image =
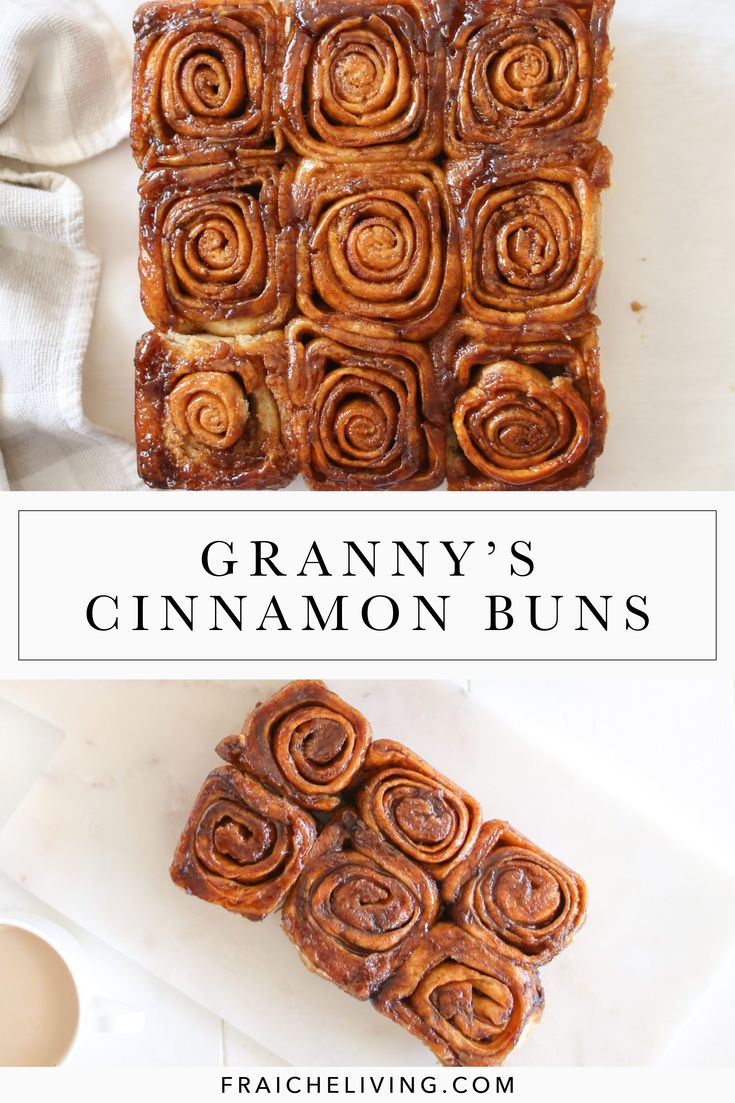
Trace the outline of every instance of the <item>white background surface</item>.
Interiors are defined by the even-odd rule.
[[[511,732],[537,746],[540,762],[552,746],[565,764],[577,774],[579,787],[593,785],[621,798],[621,825],[637,807],[650,819],[654,836],[659,830],[717,864],[733,866],[735,768],[732,685],[719,682],[590,682],[577,687],[527,682],[472,683],[470,697],[484,704],[494,729]],[[96,1039],[78,1055],[79,1062],[214,1063],[218,1060],[269,1064],[273,1061],[227,1030],[222,1036],[216,1018],[94,943],[99,949],[106,994],[147,1007],[150,1028],[138,1039]],[[658,1057],[664,1063],[733,1063],[733,970],[726,967]],[[91,768],[99,754],[107,757],[113,778],[115,757],[104,737],[104,718],[98,726],[100,688],[85,696],[84,687],[4,684],[0,695],[43,715],[68,712],[73,699],[95,708],[83,726],[87,732],[98,725],[97,750],[87,761]],[[37,770],[41,770],[58,736],[26,719],[21,724],[30,763],[35,752]],[[546,809],[545,841],[550,844],[549,831],[560,831],[559,840],[574,827],[572,809]],[[7,733],[18,732],[18,713],[0,711],[0,762],[11,746]],[[574,976],[573,963],[550,983],[550,1010],[564,998],[564,980]],[[0,882],[0,908],[16,902],[18,890]],[[726,942],[733,932],[714,926],[707,931],[707,949],[713,941]],[[77,863],[88,860],[72,846],[70,889],[75,885]],[[660,985],[656,992],[665,1016],[676,977],[670,992]],[[197,687],[191,687],[184,712],[191,724]],[[180,1045],[179,1021],[184,1037],[191,1031],[190,1047]],[[547,1011],[547,1033],[555,1033],[555,1024]],[[117,895],[126,909],[123,877]],[[80,801],[93,772],[81,781]],[[585,952],[580,938],[577,968]],[[12,739],[13,755],[17,763],[17,739]],[[52,767],[51,808],[65,806],[54,804]],[[68,800],[68,781],[57,780],[64,788]],[[0,790],[0,820],[3,816],[3,794]],[[16,797],[21,786],[16,766]],[[213,692],[203,686],[200,696]],[[146,925],[143,915],[133,921]],[[411,740],[418,748],[421,735]],[[675,973],[684,967],[677,959]],[[236,687],[226,687],[228,697]]]
[[[617,88],[601,134],[615,156],[613,184],[604,201],[603,241],[606,263],[599,299],[604,379],[612,418],[606,451],[598,463],[594,489],[735,489],[735,383],[731,331],[734,284],[730,252],[735,224],[732,182],[735,177],[735,144],[728,133],[735,113],[734,85],[735,11],[730,0],[618,0],[611,30],[616,53],[612,73]],[[69,171],[85,192],[88,242],[104,258],[102,284],[85,371],[85,403],[89,416],[132,441],[133,381],[132,356],[136,338],[149,327],[139,306],[137,275],[137,172],[127,147],[123,146]],[[98,0],[133,46],[130,23],[136,0]],[[646,307],[640,314],[630,310],[634,299]]]

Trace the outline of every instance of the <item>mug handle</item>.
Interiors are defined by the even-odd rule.
[[[95,1031],[106,1034],[129,1035],[140,1033],[145,1025],[145,1013],[141,1010],[120,1002],[94,996],[87,1008],[85,1016],[85,1025]]]

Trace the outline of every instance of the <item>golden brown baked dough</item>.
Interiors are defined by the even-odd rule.
[[[139,474],[151,486],[196,489],[244,488],[283,485],[291,480],[293,469],[281,437],[281,413],[271,384],[274,371],[284,372],[285,357],[283,335],[273,333],[259,337],[223,339],[210,336],[187,337],[151,332],[141,339],[136,350],[136,428]]]
[[[471,0],[456,7],[448,54],[448,85],[445,148],[450,157],[463,158],[482,152],[486,146],[516,150],[565,142],[588,141],[597,137],[609,94],[607,68],[611,54],[607,31],[613,0]]]
[[[571,489],[587,484],[604,443],[606,419],[593,312],[602,263],[599,253],[600,193],[609,185],[610,155],[597,138],[610,90],[608,25],[615,0],[203,0],[154,0],[143,5],[135,18],[136,44],[131,144],[141,170],[140,274],[144,309],[158,331],[229,336],[288,331],[289,368],[272,374],[290,465],[277,464],[283,480],[298,469],[311,489],[430,489],[447,477],[449,490]],[[497,357],[458,392],[452,334],[474,322],[483,329],[475,337]],[[221,462],[214,482],[199,482],[198,473],[156,482],[163,486],[273,486],[271,469],[253,465],[245,480]],[[144,470],[149,439],[140,442]],[[501,402],[506,412],[485,417]]]
[[[284,903],[282,925],[309,968],[326,977],[357,998],[366,1000],[396,969],[435,921],[438,909],[437,887],[429,876],[357,819],[351,810],[342,811],[321,833],[308,865]]]
[[[463,269],[462,309],[468,316],[495,328],[517,327],[519,339],[542,339],[556,332],[569,332],[569,323],[586,317],[591,312],[602,266],[598,251],[599,223],[599,190],[608,183],[609,159],[601,147],[589,147],[573,164],[566,154],[523,158],[493,158],[472,165],[452,164],[446,172],[459,214]]]
[[[133,150],[138,166],[145,170],[161,165],[188,165],[228,159],[236,150],[249,150],[255,155],[273,152],[283,144],[273,118],[275,68],[281,53],[283,20],[277,5],[269,0],[193,0],[185,2],[143,3],[133,20],[136,39],[131,136]]]
[[[300,318],[287,327],[289,362],[288,384],[283,388],[282,403],[289,411],[286,421],[287,442],[309,487],[322,490],[399,489],[429,489],[442,483],[445,470],[445,439],[443,408],[430,357],[424,348],[416,343],[364,337],[358,334],[332,332]]]
[[[256,780],[229,766],[223,766],[211,772],[198,795],[176,851],[170,873],[174,882],[191,894],[253,920],[261,920],[277,908],[297,878],[316,840],[316,826],[311,816],[266,789]]]
[[[478,803],[458,786],[440,774],[411,750],[400,743],[388,740],[380,740],[372,743],[368,751],[355,798],[360,815],[368,827],[382,835],[415,862],[425,868],[437,879],[445,877],[461,858],[469,852],[477,836],[483,815]]]
[[[444,48],[434,7],[423,0],[298,0],[287,5],[291,31],[287,41],[280,93],[281,122],[290,145],[304,156],[340,162],[432,157],[441,151],[441,114],[444,102]]]
[[[569,945],[585,918],[586,886],[579,876],[500,819],[481,823],[481,810],[474,799],[402,744],[384,739],[371,744],[368,720],[319,681],[291,682],[249,715],[241,735],[225,738],[216,750],[230,764],[212,772],[202,789],[178,847],[170,874],[187,891],[256,919],[283,904],[282,925],[308,968],[360,999],[371,998],[375,1007],[427,1045],[444,1065],[500,1065],[542,1013],[544,998],[537,970]],[[315,820],[297,806],[314,810]]]
[[[300,806],[322,812],[330,812],[338,807],[342,793],[351,783],[362,766],[371,736],[370,726],[364,716],[319,681],[296,681],[288,684],[264,703],[258,705],[246,722],[242,734],[224,739],[217,747],[217,753],[227,761],[247,770]]]
[[[377,994],[373,1002],[378,1010],[401,1025],[433,1051],[444,1066],[485,1066],[501,1064],[522,1039],[528,1028],[540,1018],[545,1000],[535,968],[512,961],[485,943],[480,942],[453,924],[443,922],[436,925],[421,941],[411,955]]]
[[[437,353],[438,361],[452,373],[448,386],[452,395],[447,462],[449,488],[465,490],[500,489],[569,489],[586,484],[592,476],[595,460],[603,448],[607,422],[605,396],[599,377],[599,347],[590,322],[586,333],[575,340],[516,343],[509,332],[505,340],[493,338],[494,331],[464,320],[448,332]]]
[[[299,226],[296,294],[299,311],[317,322],[368,336],[421,339],[437,332],[448,319],[458,299],[460,283],[457,225],[442,172],[430,163],[383,162],[378,169],[373,163],[338,166],[303,161],[297,170],[294,187],[294,205]]]
[[[288,160],[279,165],[262,160],[234,160],[225,163],[174,170],[161,170],[144,176],[141,183],[140,232],[140,270],[142,303],[149,320],[159,329],[190,333],[203,331],[226,336],[264,332],[282,327],[292,306],[294,287],[294,236],[290,204],[293,170]]]
[[[470,934],[517,960],[525,960],[540,965],[550,961],[570,943],[585,919],[586,887],[580,876],[539,848],[504,821],[491,821],[483,825],[479,838],[471,854],[452,870],[442,885],[442,896],[450,905],[451,918]]]

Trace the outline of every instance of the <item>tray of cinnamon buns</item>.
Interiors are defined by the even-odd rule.
[[[316,490],[532,490],[572,489],[589,483],[604,443],[607,421],[594,307],[601,266],[599,247],[600,194],[610,181],[610,154],[597,138],[608,96],[609,22],[614,0],[220,0],[153,1],[137,12],[132,145],[140,173],[140,275],[143,306],[153,327],[136,351],[136,429],[140,475],[154,488],[282,488],[297,477]]]
[[[374,1008],[424,1043],[444,1066],[489,1066],[501,1064],[542,1016],[544,996],[539,970],[569,945],[586,919],[586,885],[581,877],[503,820],[485,819],[478,801],[400,742],[374,737],[368,719],[320,681],[295,681],[255,707],[239,734],[225,737],[215,749],[225,764],[213,769],[203,782],[179,841],[171,868],[172,879],[186,892],[256,922],[280,910],[281,927],[297,949],[306,967]]]

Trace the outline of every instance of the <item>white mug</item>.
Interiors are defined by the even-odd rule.
[[[39,915],[21,911],[0,912],[0,926],[28,932],[47,945],[66,968],[76,996],[75,1007],[65,1007],[64,1013],[74,1015],[74,1021],[68,1024],[68,1042],[63,1052],[52,1061],[38,1063],[62,1064],[67,1061],[85,1031],[119,1034],[132,1034],[140,1031],[144,1024],[144,1012],[95,996],[92,971],[86,954],[76,939],[59,924]],[[8,1065],[17,1063],[7,1059],[0,1062]],[[48,1010],[53,1015],[54,1007]]]

